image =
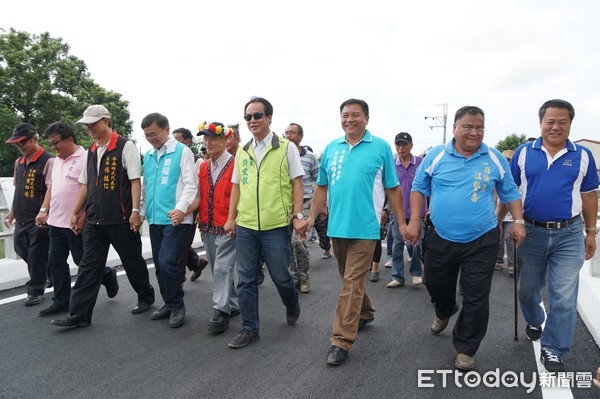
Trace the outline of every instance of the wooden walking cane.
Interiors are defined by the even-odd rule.
[[[514,341],[518,341],[518,295],[517,291],[518,279],[518,259],[517,242],[517,238],[515,237],[513,238],[514,252],[514,267],[513,271],[514,289],[514,313],[515,317],[514,322]]]

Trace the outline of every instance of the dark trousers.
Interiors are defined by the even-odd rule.
[[[435,311],[438,318],[448,318],[456,304],[456,288],[457,278],[460,271],[460,282],[463,292],[463,306],[453,330],[453,343],[456,351],[471,356],[476,353],[482,340],[486,334],[489,316],[489,296],[499,242],[499,233],[497,229],[493,229],[473,241],[466,243],[456,243],[441,238],[433,227],[427,229],[426,237],[425,272],[427,279],[426,286],[435,307]]]
[[[149,284],[149,276],[147,266],[141,252],[142,247],[140,234],[132,231],[129,224],[109,225],[98,225],[86,224],[83,235],[83,256],[79,266],[79,270],[75,284],[71,292],[70,307],[70,314],[91,316],[96,302],[100,286],[103,280],[105,272],[105,265],[110,245],[116,250],[125,269],[129,282],[138,295],[138,302],[153,303],[155,299],[153,287]]]
[[[189,225],[183,224],[177,226],[167,225],[158,225],[152,224],[150,227],[150,237],[156,276],[158,281],[161,295],[167,307],[171,310],[178,310],[184,306],[183,298],[184,294],[180,279],[180,266],[182,262],[182,247],[187,244],[186,240],[189,230]]]
[[[68,307],[70,302],[71,282],[70,268],[67,260],[70,251],[75,264],[79,266],[83,253],[83,240],[81,235],[76,235],[68,228],[64,228],[49,226],[49,249],[48,270],[51,276],[54,286],[54,291],[53,302],[60,307]]]
[[[196,232],[197,224],[192,224],[188,225],[184,225],[189,227],[185,237],[185,243],[182,249],[181,261],[180,268],[180,282],[186,282],[186,266],[191,271],[195,271],[198,267],[199,257],[195,250],[191,246],[193,242]]]
[[[41,229],[36,226],[35,221],[21,223],[17,221],[14,233],[14,247],[15,251],[27,264],[30,279],[26,284],[27,291],[28,295],[40,295],[44,293],[47,276],[48,252],[49,246],[48,229]]]

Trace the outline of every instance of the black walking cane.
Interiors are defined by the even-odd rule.
[[[515,317],[514,322],[514,341],[518,341],[518,296],[517,292],[518,280],[518,259],[517,242],[517,238],[515,237],[513,238],[514,252],[514,268],[513,272],[514,288],[514,313]]]

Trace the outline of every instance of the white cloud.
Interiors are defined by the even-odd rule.
[[[305,131],[305,141],[318,151],[342,133],[339,123],[339,103],[350,97],[364,98],[371,106],[370,130],[391,141],[398,131],[407,131],[414,135],[416,152],[442,141],[442,128],[430,128],[424,116],[441,116],[441,103],[449,103],[447,135],[450,140],[453,114],[462,104],[480,105],[486,112],[486,142],[492,145],[512,132],[538,135],[537,109],[548,98],[565,98],[577,108],[571,138],[597,138],[595,117],[600,109],[598,52],[600,3],[593,0],[555,1],[488,1],[460,0],[452,2],[432,0],[418,2],[360,1],[305,1],[293,3],[277,1],[169,2],[153,0],[140,3],[105,0],[99,8],[95,2],[25,0],[4,5],[0,18],[0,27],[39,33],[47,31],[54,37],[60,37],[71,46],[71,53],[86,62],[92,77],[102,86],[122,94],[129,103],[139,142],[146,146],[138,123],[149,112],[160,112],[168,116],[173,127],[185,126],[193,130],[205,119],[233,123],[241,122],[244,104],[252,95],[266,96],[274,105],[273,129],[281,133],[290,121],[302,124]],[[250,138],[242,122],[243,138]]]

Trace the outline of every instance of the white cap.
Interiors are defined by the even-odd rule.
[[[98,121],[103,118],[110,118],[110,114],[107,109],[107,108],[102,105],[91,105],[85,110],[82,118],[75,123],[84,124],[92,124]]]

